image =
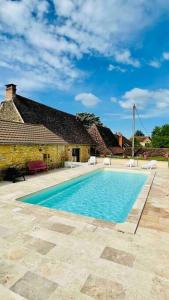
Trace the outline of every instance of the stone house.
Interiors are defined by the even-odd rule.
[[[28,162],[32,160],[42,160],[46,162],[49,168],[59,167],[63,164],[65,153],[66,142],[61,138],[46,128],[42,125],[24,124],[26,123],[15,122],[0,120],[0,172],[10,166],[17,166],[20,168],[25,168]]]
[[[123,153],[123,149],[119,146],[119,143],[117,138],[109,128],[102,126],[98,126],[94,124],[88,129],[88,131],[92,138],[95,142],[96,146],[96,154],[99,155],[105,155],[103,156],[110,155],[118,155]]]
[[[148,136],[135,136],[136,140],[137,139],[141,146],[145,147],[146,145],[151,143],[151,138]]]
[[[119,132],[115,134],[115,136],[118,141],[119,146],[123,149],[123,151],[127,149],[127,148],[131,148],[132,146],[132,142],[124,136],[123,136],[121,132]]]
[[[66,148],[66,155],[65,159],[84,162],[88,160],[90,153],[90,147],[94,143],[90,136],[80,121],[75,116],[65,112],[56,109],[45,105],[35,101],[19,95],[16,92],[16,85],[12,84],[6,85],[5,98],[1,103],[0,108],[0,119],[18,122],[23,123],[42,124],[51,131],[62,139],[67,143]]]

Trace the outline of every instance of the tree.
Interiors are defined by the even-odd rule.
[[[149,143],[145,143],[145,148],[153,148],[152,142],[147,142]]]
[[[137,149],[142,148],[142,146],[137,138],[138,137],[134,137],[134,144],[135,148],[139,148]],[[131,137],[130,139],[131,143],[133,139]]]
[[[144,134],[141,130],[137,130],[135,133],[135,136],[144,136]]]
[[[156,126],[154,129],[152,133],[152,143],[153,147],[158,148],[168,148],[169,146],[169,124],[164,124],[166,125],[160,126],[162,127]]]
[[[142,148],[142,146],[136,137],[134,139],[134,144],[135,148]]]
[[[81,119],[80,120],[86,128],[88,128],[93,124],[95,124],[99,126],[103,126],[103,124],[100,119],[101,118],[92,113],[90,113],[84,112],[86,113],[80,112],[82,113],[78,113],[76,114],[77,118]]]

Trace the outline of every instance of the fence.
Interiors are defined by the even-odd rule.
[[[169,152],[169,148],[136,148],[135,151],[135,156],[146,157],[144,158],[159,157],[165,157]],[[130,147],[129,149],[129,147],[124,150],[124,155],[127,156],[131,156],[132,152],[132,148]]]

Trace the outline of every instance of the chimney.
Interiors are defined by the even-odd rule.
[[[15,98],[16,92],[16,85],[14,84],[8,84],[6,85],[5,96],[5,101],[8,101],[13,100],[14,96]]]
[[[123,137],[121,133],[119,132],[117,133],[118,137],[118,142],[120,147],[123,148]]]

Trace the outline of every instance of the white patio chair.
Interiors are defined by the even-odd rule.
[[[72,161],[65,161],[64,166],[67,168],[72,168],[76,167],[75,163],[74,165]]]
[[[126,166],[131,168],[132,167],[136,167],[136,161],[134,159],[130,159],[126,164]]]
[[[109,165],[110,167],[111,163],[111,159],[109,158],[104,158],[103,161],[103,165]]]
[[[91,156],[88,161],[88,164],[91,165],[95,165],[96,163],[96,157],[95,156]]]
[[[152,160],[148,162],[141,167],[144,169],[155,169],[157,166],[157,161],[156,160]]]

